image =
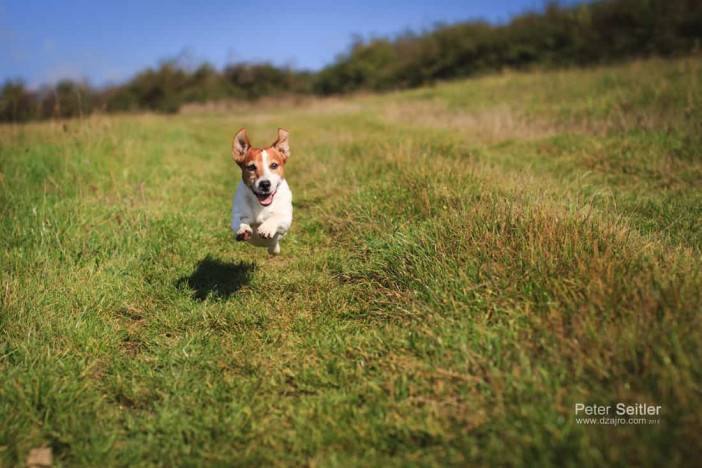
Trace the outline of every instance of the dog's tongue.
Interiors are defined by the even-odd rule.
[[[264,198],[258,198],[259,201],[261,205],[266,206],[270,205],[272,203],[274,195],[274,193],[271,193],[271,194]]]

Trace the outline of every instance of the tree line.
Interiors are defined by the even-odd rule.
[[[598,0],[568,7],[551,2],[540,11],[522,14],[503,24],[496,25],[483,21],[472,21],[436,26],[429,31],[403,33],[391,38],[355,39],[347,51],[337,57],[334,63],[315,73],[264,63],[236,63],[219,70],[206,63],[194,68],[183,66],[173,59],[141,72],[125,83],[103,88],[94,88],[83,82],[64,80],[37,90],[30,90],[21,81],[9,80],[0,88],[0,121],[21,122],[33,119],[83,116],[95,111],[110,112],[142,111],[175,112],[185,103],[225,99],[253,100],[261,97],[289,94],[333,95],[363,90],[380,91],[413,87],[435,82],[509,68],[584,66],[647,56],[668,56],[695,53],[702,45],[702,0]]]

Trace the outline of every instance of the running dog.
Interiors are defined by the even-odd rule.
[[[278,129],[278,138],[271,146],[264,148],[251,147],[246,129],[242,128],[234,137],[232,145],[232,157],[243,173],[233,200],[231,227],[236,234],[236,241],[245,241],[257,246],[267,247],[269,254],[276,255],[280,253],[280,241],[290,228],[293,214],[292,193],[284,177],[284,166],[290,156],[289,133],[283,129]]]

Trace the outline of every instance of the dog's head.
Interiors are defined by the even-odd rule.
[[[276,141],[270,146],[266,148],[258,148],[252,147],[249,141],[246,129],[241,129],[235,134],[232,145],[232,157],[242,170],[242,180],[253,192],[261,205],[266,206],[271,204],[279,185],[284,178],[284,165],[290,154],[288,132],[283,129],[278,129],[278,136]]]

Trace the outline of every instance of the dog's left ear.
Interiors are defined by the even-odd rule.
[[[279,128],[277,140],[273,143],[272,147],[279,151],[283,156],[284,160],[287,160],[290,156],[289,137],[289,133],[286,129]]]

